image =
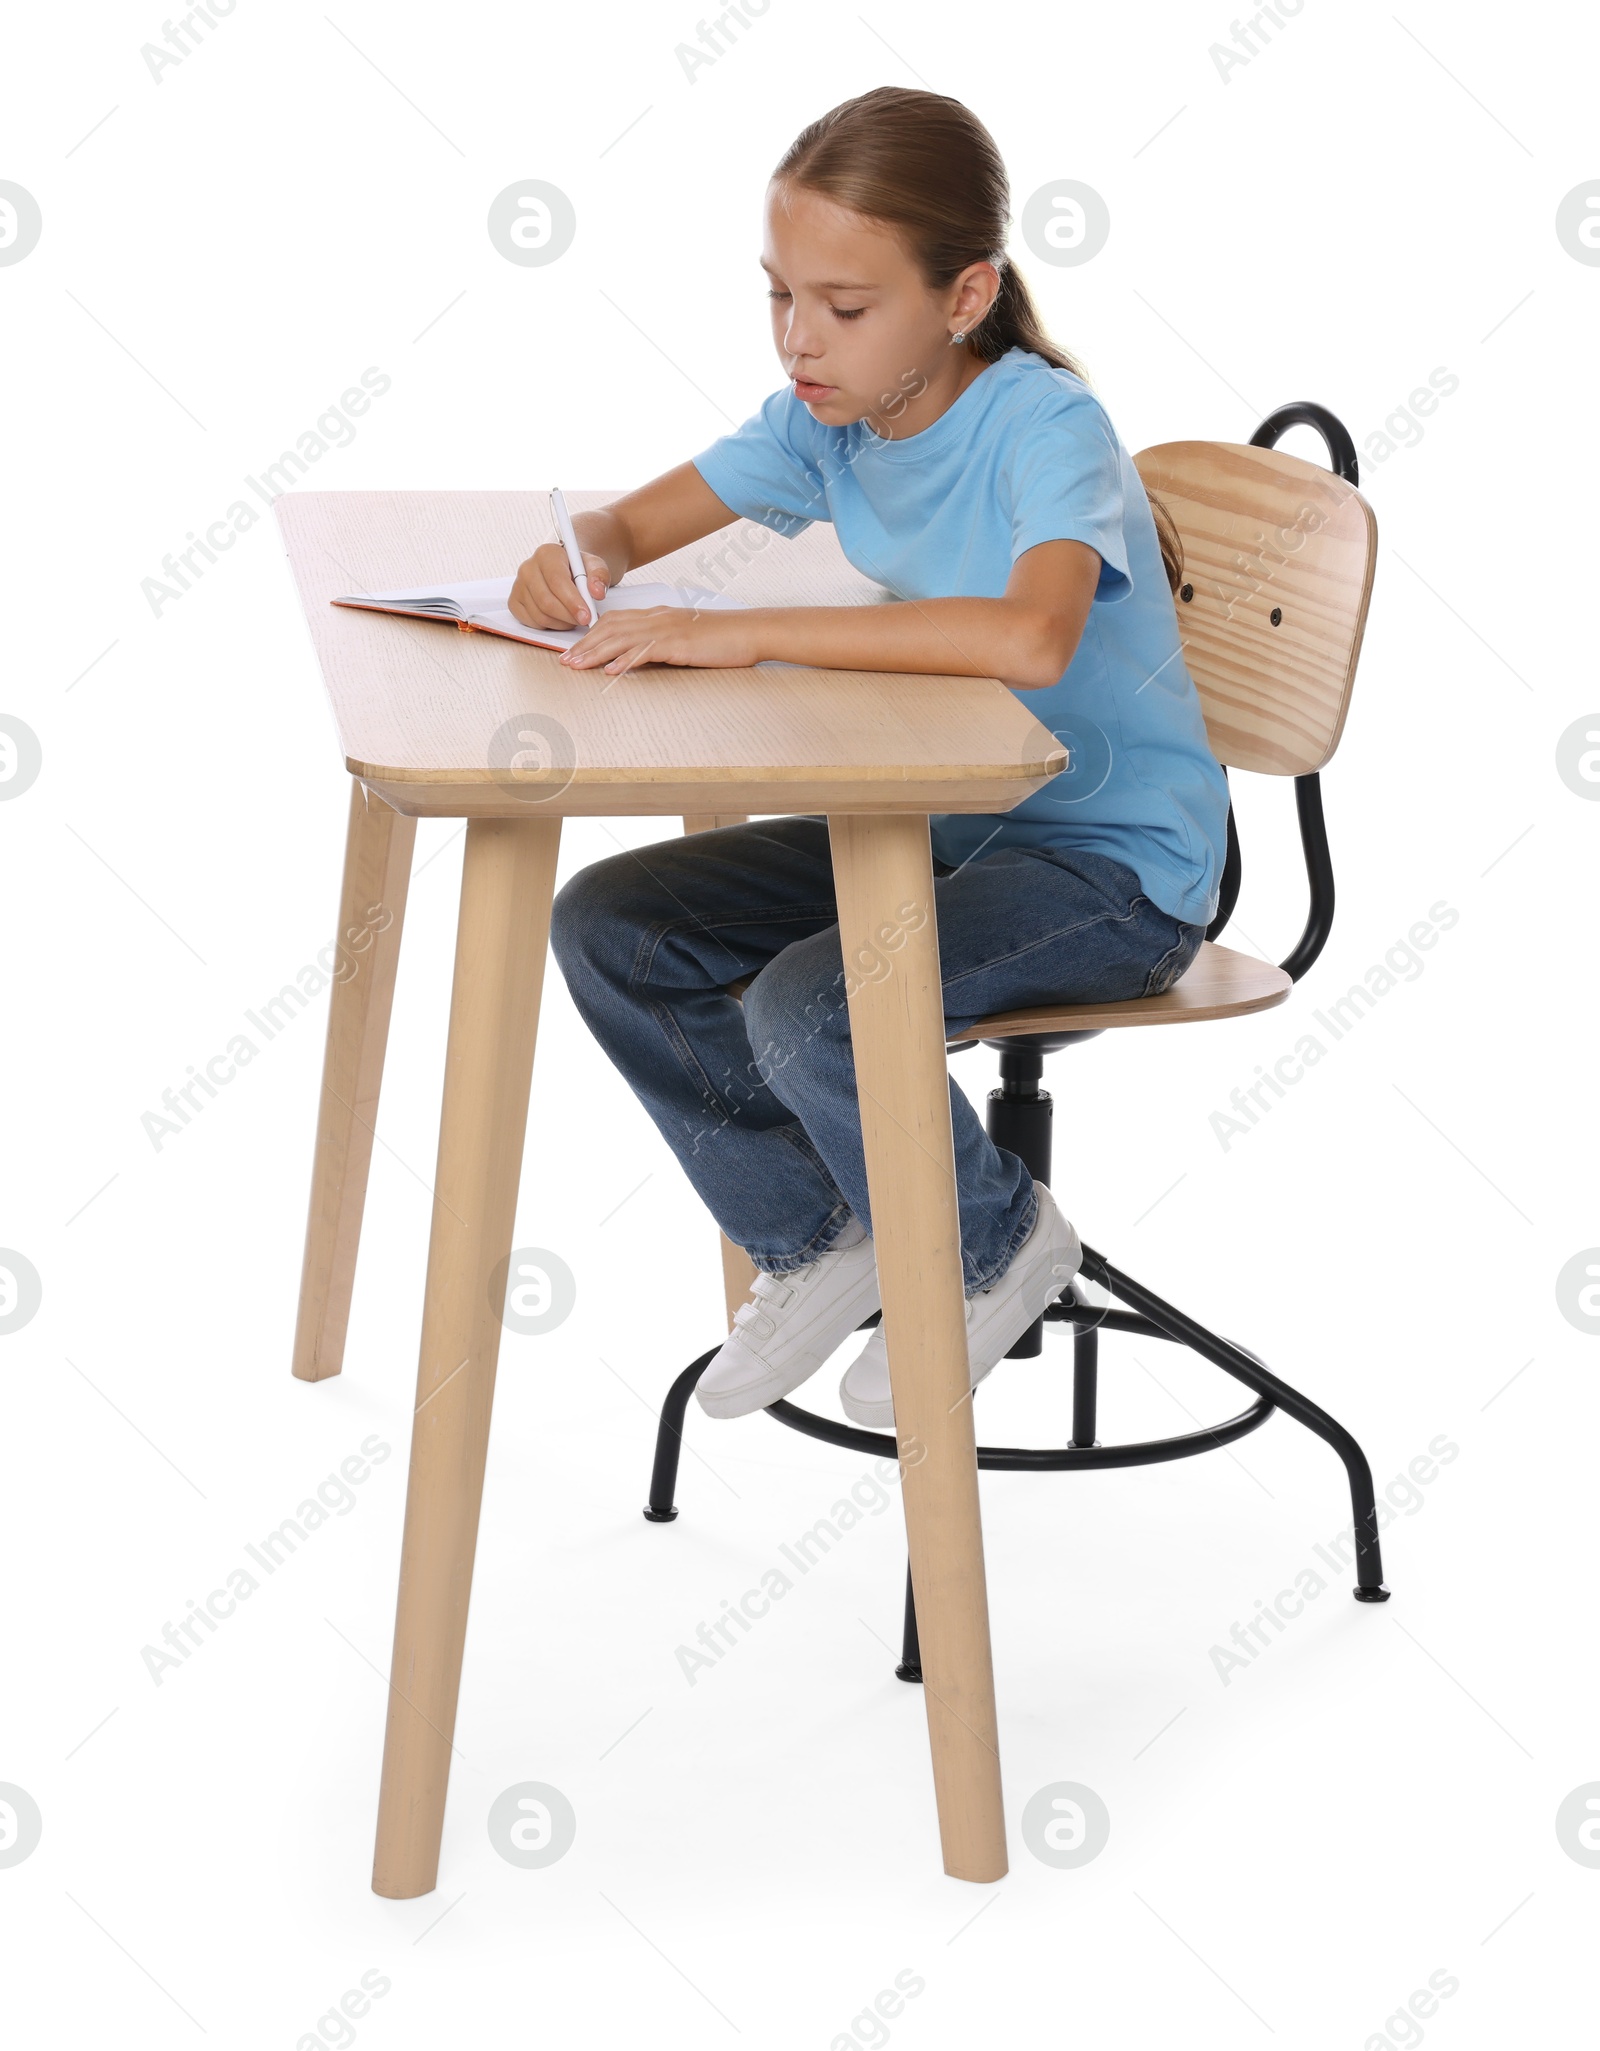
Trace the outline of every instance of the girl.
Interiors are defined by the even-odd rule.
[[[1176,532],[1162,534],[1137,472],[1075,362],[1052,344],[1003,248],[1010,196],[1002,160],[983,125],[951,97],[886,87],[840,105],[804,130],[776,167],[766,197],[762,259],[784,383],[746,423],[679,467],[576,522],[589,594],[597,598],[627,573],[745,517],[789,537],[817,518],[833,521],[845,557],[899,600],[871,607],[610,612],[560,659],[615,675],[645,661],[720,667],[786,663],[1001,677],[1071,749],[1069,768],[1005,815],[932,818],[935,911],[946,1022],[953,1030],[1006,1007],[1122,1000],[1164,991],[1189,967],[1215,909],[1229,797],[1180,648],[1172,595],[1180,576]],[[759,1274],[696,1393],[711,1416],[734,1417],[776,1402],[812,1374],[879,1303],[826,819],[774,818],[673,839],[596,863],[569,880],[555,900],[551,942],[579,1011],[653,1118],[721,1228],[747,1250]],[[972,1384],[982,1380],[1077,1270],[1080,1244],[1046,1188],[988,1138],[964,1092],[950,1085]],[[510,608],[529,625],[586,626],[592,616],[558,545],[543,545],[520,569]],[[882,1325],[841,1382],[844,1412],[866,1426],[893,1425]],[[752,976],[740,1002],[723,992],[739,976]]]

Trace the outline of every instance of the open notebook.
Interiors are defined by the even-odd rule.
[[[351,594],[330,600],[336,605],[453,623],[461,629],[486,632],[544,648],[564,650],[573,647],[587,629],[548,629],[524,625],[506,607],[515,578],[505,576],[400,590]],[[737,601],[701,586],[622,582],[596,603],[601,617],[613,610],[666,606],[686,608],[741,609]]]

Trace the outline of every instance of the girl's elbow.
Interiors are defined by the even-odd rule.
[[[1059,681],[1074,655],[1081,630],[1074,631],[1070,638],[1064,635],[1059,621],[1043,619],[1031,624],[1030,631],[1020,637],[1014,656],[1015,668],[1008,681],[1015,689],[1034,690],[1051,687]]]

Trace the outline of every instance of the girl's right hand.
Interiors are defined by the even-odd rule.
[[[552,629],[588,628],[593,622],[590,611],[572,576],[564,548],[555,542],[541,545],[519,568],[508,603],[512,615],[526,625]],[[598,618],[598,603],[607,593],[610,569],[604,557],[588,551],[582,551],[588,597],[595,601],[593,618]]]

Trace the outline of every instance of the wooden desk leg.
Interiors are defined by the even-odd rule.
[[[832,815],[829,821],[870,1201],[884,1316],[944,1868],[953,1877],[988,1883],[1007,1873],[1007,1859],[965,1325],[959,1231],[928,817],[924,815]]]
[[[410,1898],[431,1891],[436,1880],[500,1337],[502,1301],[492,1300],[494,1271],[511,1249],[559,843],[560,819],[472,819],[467,828],[435,1191],[372,1888],[383,1897]]]
[[[729,1331],[733,1329],[735,1313],[746,1299],[757,1271],[746,1250],[721,1234],[721,1251],[726,1310]],[[718,827],[747,823],[747,815],[684,815],[683,826],[685,835]]]
[[[292,1369],[297,1378],[315,1382],[341,1371],[415,839],[416,819],[401,815],[353,779],[338,923],[339,956],[330,1001],[320,1105]]]

